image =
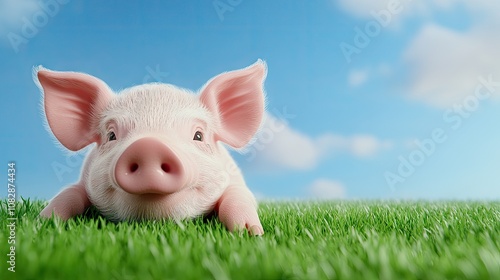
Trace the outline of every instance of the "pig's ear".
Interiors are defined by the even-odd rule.
[[[258,129],[262,121],[264,110],[264,98],[263,83],[267,73],[266,63],[259,59],[256,63],[244,69],[223,73],[210,80],[201,92],[200,101],[216,116],[220,130],[217,133],[217,140],[224,142],[235,148],[240,148],[246,145],[251,139]]]
[[[44,110],[50,129],[61,144],[70,150],[77,151],[90,144],[99,141],[99,136],[96,127],[97,117],[109,102],[113,96],[112,92],[106,84],[99,79],[89,75],[81,73],[69,72],[57,72],[48,70],[41,67],[34,68],[35,81],[38,80],[44,95]]]

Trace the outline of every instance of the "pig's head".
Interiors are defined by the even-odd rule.
[[[247,68],[218,75],[208,82],[197,95],[171,85],[157,83],[141,85],[126,89],[116,96],[104,82],[92,76],[82,73],[50,71],[40,67],[35,71],[44,93],[44,110],[51,131],[61,144],[70,150],[76,151],[96,142],[86,161],[81,178],[90,200],[104,215],[113,220],[174,218],[178,219],[196,216],[211,210],[225,189],[234,179],[238,171],[229,155],[219,141],[235,148],[240,148],[246,145],[258,129],[262,120],[264,109],[264,97],[262,85],[266,75],[266,64],[260,61]]]

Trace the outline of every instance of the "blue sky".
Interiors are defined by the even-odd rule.
[[[495,35],[500,26],[496,13],[500,7],[497,1],[471,1],[451,0],[429,1],[344,0],[336,1],[153,1],[1,0],[0,5],[0,83],[3,89],[1,143],[0,152],[7,174],[7,163],[15,160],[17,168],[17,194],[21,196],[48,199],[66,185],[78,180],[83,154],[71,154],[60,149],[46,130],[40,107],[41,95],[32,80],[32,66],[41,65],[53,70],[86,72],[104,80],[116,91],[130,86],[157,81],[197,90],[209,79],[221,72],[246,67],[260,58],[269,64],[266,84],[268,117],[262,131],[245,153],[234,155],[244,172],[249,186],[259,198],[426,199],[500,199],[500,102],[500,66],[500,39]]]

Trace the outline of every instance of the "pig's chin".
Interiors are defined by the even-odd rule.
[[[186,188],[174,193],[168,194],[131,194],[119,189],[111,187],[106,195],[91,199],[92,203],[96,206],[107,219],[114,221],[119,221],[154,220],[171,219],[178,220],[191,218],[205,214],[211,211],[216,200],[205,197],[204,199],[199,199],[199,196],[193,194],[198,190],[191,188]]]

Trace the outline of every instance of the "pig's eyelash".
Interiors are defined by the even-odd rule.
[[[197,127],[205,129],[206,127],[207,129],[208,124],[205,120],[198,118],[196,118],[191,121],[195,124],[196,124]],[[200,130],[199,128],[198,130]]]

